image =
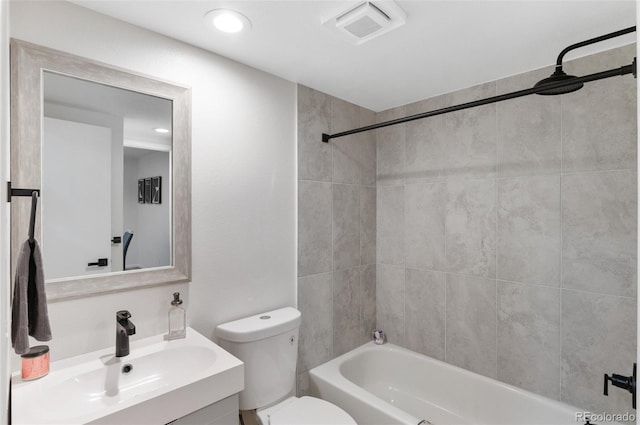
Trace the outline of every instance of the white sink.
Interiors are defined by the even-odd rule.
[[[188,327],[186,339],[167,341],[160,335],[131,342],[130,355],[120,358],[115,357],[113,348],[98,351],[51,363],[50,374],[36,381],[23,381],[17,372],[12,377],[12,423],[16,425],[25,424],[122,424],[126,423],[145,424],[165,424],[239,392],[244,389],[244,376],[243,363],[203,336]],[[130,372],[122,373],[126,365],[132,366]]]

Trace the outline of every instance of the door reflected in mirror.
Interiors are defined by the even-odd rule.
[[[43,248],[47,281],[130,270],[172,266],[171,216],[172,101],[157,97],[46,71],[43,75],[42,210]]]

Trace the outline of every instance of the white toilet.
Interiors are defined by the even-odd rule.
[[[221,346],[242,361],[245,367],[245,388],[240,394],[239,399],[240,411],[251,411],[256,410],[257,422],[262,425],[357,425],[352,417],[338,407],[326,401],[312,397],[304,397],[298,398],[294,396],[299,328],[302,314],[296,309],[288,307],[223,324],[217,326],[216,331]]]

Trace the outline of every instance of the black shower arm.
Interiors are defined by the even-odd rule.
[[[556,70],[562,70],[563,62],[563,58],[569,51],[589,45],[593,44],[613,38],[621,36],[626,34],[631,33],[636,31],[636,25],[628,28],[617,31],[597,37],[587,40],[573,44],[567,47],[561,51],[557,59],[556,66]]]

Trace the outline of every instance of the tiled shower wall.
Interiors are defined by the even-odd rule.
[[[636,355],[636,152],[636,81],[631,75],[591,83],[575,93],[551,97],[535,95],[377,130],[377,325],[385,330],[390,341],[455,365],[594,412],[627,412],[631,407],[629,392],[613,388],[608,398],[602,395],[603,373],[630,374]],[[550,67],[474,87],[379,113],[378,122],[526,88],[552,73]],[[565,69],[569,74],[582,75],[629,64],[635,55],[635,44],[566,63]]]
[[[308,370],[366,342],[375,325],[376,243],[376,140],[374,131],[334,140],[328,144],[321,141],[321,133],[333,133],[374,123],[376,113],[300,85],[298,92],[298,307],[303,315],[300,331],[298,365],[298,395],[305,395],[308,390]]]

